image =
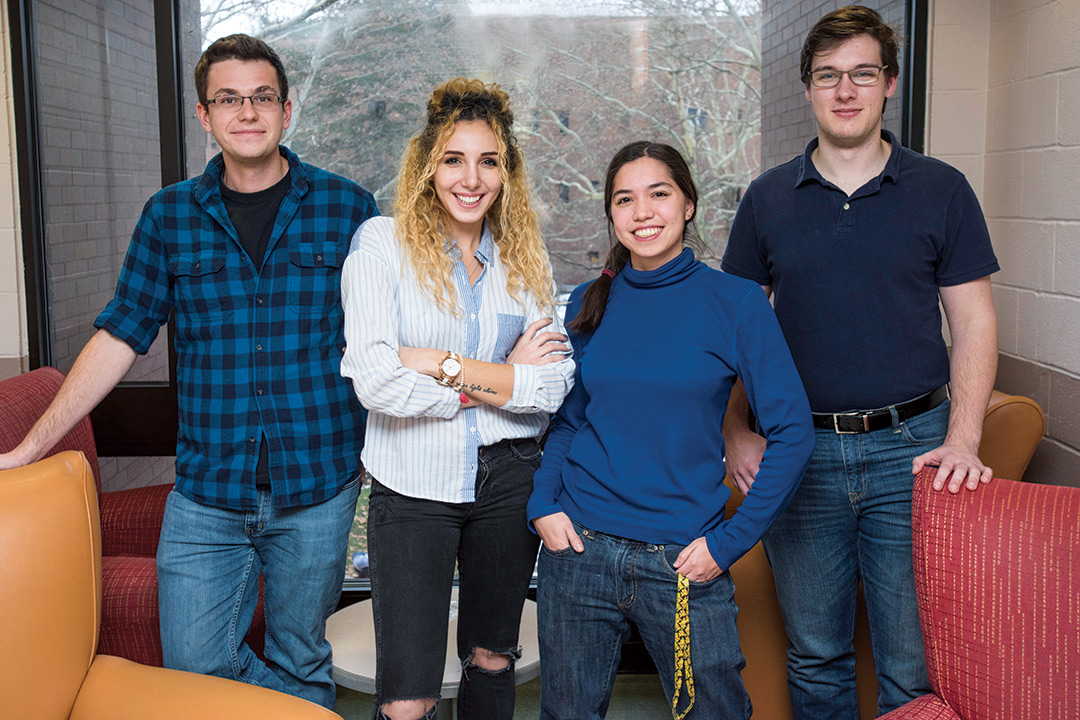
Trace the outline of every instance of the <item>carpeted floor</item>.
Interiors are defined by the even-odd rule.
[[[611,720],[660,720],[671,717],[671,712],[662,690],[659,679],[656,675],[623,674],[617,676],[607,718]],[[373,700],[372,696],[339,687],[335,711],[346,720],[367,720],[371,717]],[[518,687],[515,718],[534,720],[539,717],[540,678],[537,678]]]

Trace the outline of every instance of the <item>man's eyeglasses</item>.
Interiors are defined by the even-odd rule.
[[[206,105],[216,105],[221,111],[230,113],[240,111],[246,98],[257,111],[268,111],[277,107],[285,102],[285,98],[273,93],[259,93],[250,96],[232,95],[219,95],[206,101]]]
[[[811,73],[812,84],[818,88],[830,88],[838,86],[843,75],[848,75],[852,83],[858,86],[870,86],[877,82],[885,66],[871,67],[861,67],[846,71],[841,71],[830,69],[817,70]]]

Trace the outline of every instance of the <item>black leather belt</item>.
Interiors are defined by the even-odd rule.
[[[840,434],[853,434],[869,432],[891,427],[893,422],[891,409],[895,411],[900,423],[939,406],[948,396],[948,386],[942,386],[936,390],[908,401],[884,408],[867,411],[857,411],[842,413],[812,413],[814,428],[828,429]]]

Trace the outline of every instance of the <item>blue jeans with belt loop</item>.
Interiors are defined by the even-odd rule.
[[[237,511],[202,505],[173,490],[168,497],[157,556],[161,634],[165,667],[219,676],[289,693],[332,709],[335,701],[331,647],[325,636],[326,619],[334,611],[341,593],[348,536],[354,516],[360,485],[359,473],[336,496],[318,505],[275,509],[269,488],[260,489],[255,510]],[[260,660],[244,641],[257,605],[260,570],[264,576],[265,650],[266,663]]]
[[[885,429],[859,434],[838,434],[831,430],[816,429],[816,446],[802,482],[789,506],[762,540],[773,572],[788,639],[788,682],[795,719],[858,720],[853,641],[858,581],[862,580],[878,684],[878,708],[881,715],[930,690],[914,588],[911,527],[912,459],[944,442],[951,405],[947,399],[938,407]]]
[[[596,720],[606,716],[622,646],[635,623],[658,670],[669,703],[674,693],[675,661],[674,653],[678,575],[672,565],[685,545],[655,545],[596,532],[574,522],[585,548],[581,554],[569,547],[556,553],[541,547],[538,586],[538,629],[541,658],[541,718],[545,720]],[[695,700],[686,720],[724,719],[743,720],[750,717],[751,705],[739,675],[745,663],[738,639],[734,585],[727,572],[705,583],[691,582],[689,600],[690,655],[695,687]],[[679,711],[687,706],[685,682],[680,692]]]

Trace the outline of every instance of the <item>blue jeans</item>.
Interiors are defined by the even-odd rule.
[[[585,548],[581,554],[570,548],[554,553],[542,546],[539,564],[538,601],[539,642],[541,657],[541,715],[542,719],[593,720],[605,717],[623,645],[630,632],[631,620],[637,627],[656,666],[669,703],[674,693],[674,641],[678,576],[672,564],[685,546],[648,544],[592,531],[574,522]],[[751,705],[739,674],[745,663],[738,639],[733,581],[725,572],[709,582],[691,583],[689,602],[690,651],[696,698],[687,720],[716,718],[743,720],[750,717]],[[687,707],[685,683],[680,692],[679,711]]]
[[[459,576],[457,654],[463,665],[457,697],[458,717],[464,720],[511,720],[515,703],[514,663],[521,657],[518,638],[522,611],[536,559],[538,539],[528,528],[526,506],[542,453],[535,439],[519,439],[479,449],[475,501],[467,503],[447,503],[402,495],[374,480],[369,503],[368,536],[376,643],[376,702],[372,718],[383,719],[382,704],[398,700],[439,698],[447,651],[448,614],[456,562]],[[471,663],[477,647],[512,658],[503,670],[490,671]],[[435,717],[436,705],[426,717]]]
[[[236,511],[201,505],[173,490],[168,497],[157,557],[160,622],[165,667],[229,678],[289,693],[332,709],[335,699],[330,645],[325,638],[325,622],[337,605],[344,575],[346,547],[360,486],[359,475],[331,499],[314,506],[275,510],[269,490],[259,489],[256,510]],[[261,661],[244,641],[257,605],[259,572],[264,575],[265,645],[266,664]]]
[[[764,546],[773,571],[788,639],[788,682],[795,719],[858,720],[853,641],[858,581],[862,580],[878,684],[878,708],[881,715],[930,690],[914,589],[911,531],[912,458],[942,444],[946,432],[950,407],[948,399],[942,405],[894,427],[863,434],[844,435],[821,429],[816,430],[816,446],[804,477],[790,505],[764,537]]]

